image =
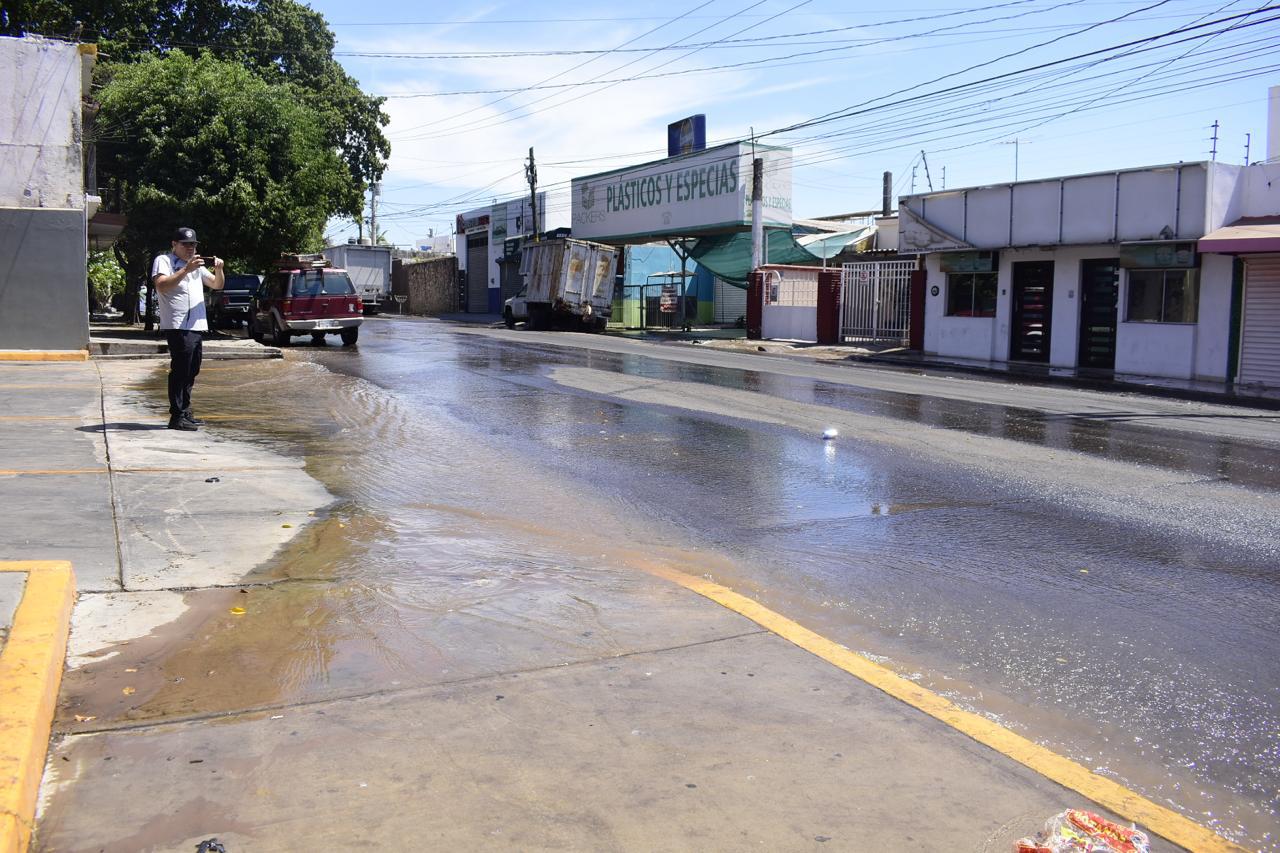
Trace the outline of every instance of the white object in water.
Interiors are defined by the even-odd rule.
[[[823,435],[823,440],[829,440],[833,439],[838,436],[838,431],[834,428],[828,428],[824,430]]]

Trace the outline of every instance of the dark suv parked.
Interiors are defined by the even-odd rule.
[[[238,327],[240,323],[248,321],[251,301],[261,282],[261,276],[249,274],[226,275],[224,289],[220,291],[213,290],[207,291],[209,324],[211,328],[230,327]]]

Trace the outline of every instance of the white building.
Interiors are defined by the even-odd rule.
[[[1094,368],[1115,373],[1234,383],[1239,387],[1280,387],[1280,262],[1265,262],[1266,251],[1280,252],[1280,247],[1259,238],[1244,251],[1237,232],[1214,233],[1225,227],[1257,224],[1257,217],[1280,217],[1280,164],[1242,166],[1197,162],[952,190],[903,197],[900,201],[899,252],[926,255],[924,350],[928,354],[990,362],[1031,362],[1066,368]]]
[[[101,200],[86,193],[86,176],[84,122],[96,47],[34,37],[0,37],[0,87],[6,94],[0,101],[0,260],[0,350],[43,350],[86,351],[89,335],[86,269],[90,224]]]
[[[459,270],[464,282],[461,310],[472,313],[501,313],[503,301],[520,287],[520,278],[513,264],[503,264],[518,248],[519,242],[533,233],[529,198],[522,198],[471,210],[457,217],[455,241]],[[538,230],[543,233],[570,225],[569,202],[567,193],[538,193]]]

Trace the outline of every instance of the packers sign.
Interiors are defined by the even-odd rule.
[[[732,144],[619,170],[572,180],[572,228],[574,237],[616,242],[637,241],[664,236],[709,234],[750,228],[751,204],[752,147],[749,142]],[[755,150],[765,163],[764,220],[768,226],[791,226],[791,157],[789,149],[756,145]]]

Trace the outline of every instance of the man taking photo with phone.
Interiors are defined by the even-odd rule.
[[[223,290],[225,279],[222,259],[198,255],[198,241],[193,228],[181,227],[174,232],[169,252],[159,255],[153,261],[151,279],[158,301],[159,327],[165,334],[171,359],[168,386],[170,417],[168,429],[196,431],[200,422],[191,411],[191,392],[202,362],[202,337],[208,326],[204,298],[204,288]]]

